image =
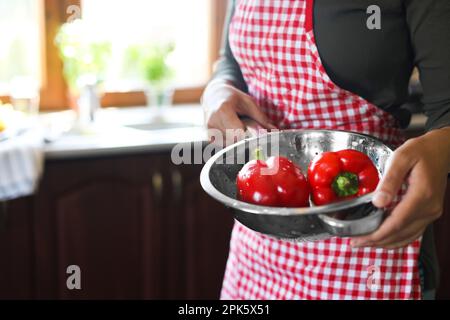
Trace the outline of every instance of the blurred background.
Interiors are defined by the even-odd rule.
[[[75,77],[82,75],[82,70],[71,70],[64,74],[64,65],[71,56],[78,54],[76,64],[79,69],[86,68],[94,69],[101,81],[103,91],[102,106],[133,105],[145,104],[144,77],[135,70],[140,61],[133,60],[133,50],[145,55],[144,51],[150,47],[172,46],[168,63],[174,71],[171,82],[175,89],[175,103],[197,102],[202,88],[211,74],[213,60],[217,59],[226,1],[196,0],[169,0],[165,1],[151,0],[146,1],[140,0],[121,1],[93,0],[73,1],[29,0],[7,1],[0,1],[0,26],[6,31],[0,45],[0,99],[5,103],[9,101],[11,93],[23,82],[32,83],[40,89],[40,110],[55,110],[70,106],[67,90],[75,84],[69,82]],[[83,45],[85,50],[70,52],[69,44]],[[82,18],[82,26],[67,26],[78,18]],[[57,43],[58,32],[60,37],[65,37],[65,44]],[[93,43],[102,44],[104,48],[92,47]],[[95,56],[103,55],[97,61],[93,61]],[[67,24],[65,30],[60,30],[63,23]]]
[[[199,181],[202,159],[194,165],[177,166],[172,159],[172,148],[177,145],[201,152],[207,140],[200,103],[200,97],[218,56],[227,0],[0,0],[0,27],[3,31],[0,46],[0,299],[65,298],[95,299],[100,298],[218,298],[227,254],[233,215],[203,193]],[[81,272],[81,288],[71,288],[66,280],[77,267]]]

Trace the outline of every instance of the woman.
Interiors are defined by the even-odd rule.
[[[208,127],[221,130],[240,129],[254,125],[269,129],[277,128],[334,129],[355,131],[373,135],[397,147],[391,166],[380,183],[373,200],[374,205],[381,208],[389,206],[405,180],[410,184],[407,192],[378,230],[369,235],[351,239],[334,238],[312,242],[298,243],[279,240],[254,232],[236,222],[233,230],[228,261],[222,291],[222,298],[229,299],[420,299],[436,289],[436,265],[430,224],[441,215],[447,178],[450,167],[450,30],[450,2],[446,0],[278,0],[235,0],[230,3],[223,50],[214,78],[205,90],[203,102],[207,112]],[[404,143],[399,128],[408,124],[411,115],[400,107],[407,100],[409,79],[414,66],[418,66],[424,91],[425,112],[428,116],[427,133]],[[253,118],[254,123],[244,123],[239,116]],[[368,18],[377,23],[382,28],[372,28]],[[374,11],[367,12],[371,4],[376,4]]]

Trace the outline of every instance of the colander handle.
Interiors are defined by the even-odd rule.
[[[240,117],[240,118],[245,126],[245,138],[254,138],[267,134],[268,130],[259,125],[257,123],[256,121],[248,117]],[[258,125],[257,129],[254,125]]]
[[[246,126],[245,131],[245,138],[255,138],[259,136],[259,134],[258,129],[255,128],[250,126]],[[244,123],[245,125],[245,122]]]
[[[382,222],[384,217],[385,209],[379,209],[374,207],[370,214],[365,217],[360,219],[350,220],[342,220],[331,217],[327,215],[321,214],[317,216],[321,221],[325,229],[330,233],[336,236],[344,237],[353,236],[357,236],[361,235],[368,234],[378,229]]]

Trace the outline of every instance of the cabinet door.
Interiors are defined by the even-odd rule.
[[[155,177],[161,164],[158,158],[148,157],[107,158],[106,159],[48,163],[39,198],[38,208],[35,217],[35,224],[37,263],[37,289],[39,298],[121,299],[142,298],[160,298],[163,286],[161,279],[162,268],[161,216],[155,206]],[[67,274],[67,268],[74,265],[80,268],[80,289],[68,289],[67,280],[73,273]],[[75,278],[70,277],[71,283],[76,283]]]
[[[171,188],[181,197],[174,211],[182,222],[181,235],[176,252],[184,253],[179,259],[179,264],[183,274],[182,289],[185,293],[180,298],[191,299],[218,299],[219,297],[228,253],[230,236],[233,223],[232,212],[221,204],[210,197],[203,190],[199,181],[201,166],[197,165],[188,165],[179,167],[173,166],[172,173],[181,177],[181,189],[177,193],[178,187]],[[171,180],[177,183],[178,177]],[[174,296],[170,298],[179,298],[179,296]],[[173,244],[174,249],[177,244]]]
[[[31,299],[33,296],[34,283],[33,275],[34,261],[32,231],[33,197],[29,197],[5,202],[0,202],[0,299]]]

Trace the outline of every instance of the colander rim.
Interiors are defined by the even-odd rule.
[[[201,170],[200,179],[201,185],[205,192],[218,201],[231,208],[249,213],[258,214],[280,216],[309,215],[331,213],[352,208],[371,203],[375,192],[372,192],[360,197],[333,203],[321,206],[303,207],[273,207],[257,205],[245,202],[229,197],[218,190],[212,183],[209,177],[210,170],[215,162],[222,156],[229,151],[245,143],[258,139],[258,137],[250,137],[226,147],[218,152],[207,161]],[[264,136],[293,132],[315,132],[319,133],[328,132],[334,133],[341,132],[358,136],[369,138],[379,143],[390,153],[389,156],[393,153],[392,149],[380,140],[370,135],[348,131],[340,130],[324,130],[302,129],[290,129],[288,130],[282,130],[265,134]]]

